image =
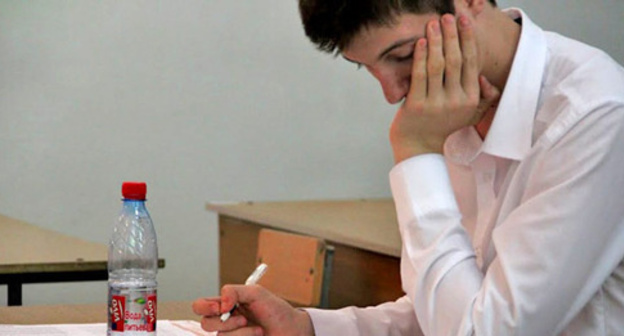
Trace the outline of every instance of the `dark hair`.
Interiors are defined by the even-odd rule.
[[[453,0],[299,0],[299,10],[306,35],[316,45],[319,50],[331,53],[339,52],[349,45],[356,34],[364,27],[387,25],[392,24],[397,15],[403,13],[413,13],[417,14],[434,13],[442,14],[455,12]],[[488,0],[492,5],[496,6],[496,0]]]

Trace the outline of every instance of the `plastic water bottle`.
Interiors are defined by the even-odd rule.
[[[108,270],[109,274],[108,287],[108,322],[107,335],[142,335],[156,335],[156,318],[158,255],[156,235],[152,221],[145,205],[146,197],[146,184],[142,182],[124,182],[122,186],[123,204],[121,212],[115,224],[109,245],[108,258]]]

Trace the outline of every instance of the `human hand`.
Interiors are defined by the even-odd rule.
[[[193,302],[193,311],[197,314],[203,316],[201,322],[202,328],[207,331],[218,331],[219,335],[238,336],[295,336],[299,335],[314,336],[313,327],[310,318],[305,311],[293,308],[290,304],[258,285],[225,285],[221,291],[221,297],[211,298],[200,298]],[[229,319],[224,322],[220,320],[220,315],[231,310],[237,304],[239,305]]]
[[[426,38],[419,39],[415,45],[410,88],[405,100],[395,116],[390,129],[390,138],[396,163],[417,155],[428,153],[442,153],[445,140],[452,133],[464,127],[477,124],[483,117],[485,113],[499,98],[501,92],[483,76],[479,75],[479,65],[476,39],[470,18],[461,15],[457,21],[452,14],[444,14],[441,19],[428,22],[426,30]]]

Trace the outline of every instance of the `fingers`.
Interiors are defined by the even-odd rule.
[[[459,40],[456,20],[454,16],[450,14],[446,14],[442,16],[441,20],[443,35],[444,61],[444,85],[451,94],[457,93],[461,90],[462,60],[462,53]]]
[[[479,106],[479,109],[487,109],[497,102],[500,97],[500,90],[495,86],[490,83],[485,76],[481,75],[479,78],[479,82],[481,94],[481,98]]]
[[[422,38],[417,41],[415,46],[413,66],[412,67],[411,80],[408,98],[418,101],[423,101],[427,95],[427,62],[428,44],[427,39]]]
[[[491,109],[495,107],[500,97],[500,92],[498,88],[493,85],[488,81],[486,77],[481,75],[479,78],[479,83],[481,91],[481,96],[477,107],[475,112],[470,121],[470,125],[475,125],[479,123],[482,119],[492,118],[494,113]]]
[[[196,300],[192,304],[192,308],[194,313],[198,315],[202,315],[213,316],[220,314],[220,298],[201,298]]]
[[[215,316],[203,316],[201,320],[201,326],[204,330],[214,332],[214,331],[223,332],[228,332],[244,328],[249,328],[248,324],[248,320],[242,315],[232,315],[229,319],[225,321],[221,321],[219,315]]]
[[[475,94],[479,92],[478,82],[477,55],[474,35],[468,19],[463,16],[457,19],[452,14],[445,14],[439,20],[433,20],[427,23],[426,34],[428,38],[418,40],[415,48],[409,97],[417,101],[422,101],[426,99],[441,100],[446,95],[452,95],[464,90]],[[458,24],[463,25],[458,31]]]
[[[428,22],[425,29],[426,39],[419,39],[415,46],[411,83],[406,99],[395,116],[390,131],[390,138],[396,163],[411,157],[427,153],[443,153],[443,145],[448,136],[459,129],[482,122],[484,116],[493,117],[495,111],[493,107],[501,93],[484,77],[480,77],[480,64],[478,60],[477,33],[472,16],[460,14],[456,17],[446,13],[439,19]]]
[[[248,305],[266,296],[266,290],[262,287],[258,285],[226,285],[222,287],[221,294],[221,313],[224,313],[232,309],[237,303],[240,304]]]
[[[479,73],[477,57],[478,57],[475,35],[470,20],[465,16],[461,16],[458,18],[459,24],[459,32],[462,55],[462,64],[461,85],[468,96],[478,98],[479,92],[479,88],[478,81]]]
[[[221,331],[217,334],[220,336],[263,336],[264,332],[262,328],[255,326],[253,327],[247,327],[231,331]]]
[[[225,313],[230,311],[237,304],[245,304],[253,302],[255,300],[255,296],[251,294],[247,293],[251,288],[256,286],[230,285],[224,285],[221,290],[221,313]]]
[[[427,88],[427,96],[435,100],[440,95],[443,93],[443,87],[445,68],[445,61],[443,47],[443,41],[441,29],[439,21],[433,20],[428,23],[427,30],[428,45],[427,56],[427,73],[428,77]]]
[[[232,315],[228,320],[224,322],[220,320],[221,310],[221,298],[201,298],[196,300],[192,304],[193,312],[198,315],[202,315],[201,325],[204,330],[224,332],[223,335],[230,335],[226,332],[231,332],[240,328],[247,330],[245,331],[241,331],[240,335],[256,335],[255,330],[257,327],[252,328],[246,327],[248,323],[247,319],[244,316],[236,314]],[[237,334],[231,334],[234,335],[239,335],[237,330]]]

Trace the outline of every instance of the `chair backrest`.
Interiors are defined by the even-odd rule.
[[[258,283],[296,306],[307,306],[322,307],[327,305],[327,289],[329,281],[330,270],[326,270],[327,266],[332,264],[326,260],[327,256],[331,256],[333,249],[321,239],[313,237],[267,229],[261,229],[258,236],[257,264],[264,263],[268,265],[268,270]]]

